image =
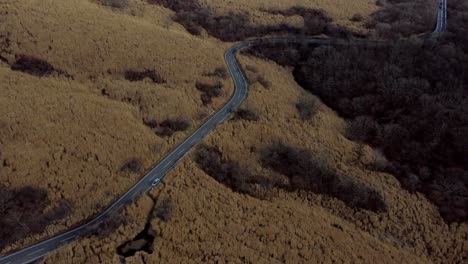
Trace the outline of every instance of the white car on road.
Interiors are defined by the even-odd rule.
[[[151,184],[152,187],[156,186],[160,181],[159,177],[158,179],[155,179]]]

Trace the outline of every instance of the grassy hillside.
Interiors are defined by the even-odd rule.
[[[26,231],[23,235],[37,233],[21,243],[28,243],[74,225],[96,214],[127,189],[153,164],[173,147],[209,113],[220,106],[230,96],[232,85],[222,78],[207,75],[223,64],[224,46],[217,43],[194,38],[177,30],[166,29],[161,21],[166,15],[165,11],[137,2],[125,9],[114,9],[91,2],[77,1],[28,1],[1,3],[2,16],[0,46],[2,62],[0,69],[1,82],[0,135],[1,162],[0,177],[3,187],[13,192],[25,186],[45,190],[52,208],[64,199],[70,206],[67,216],[56,222],[51,221],[31,232]],[[196,82],[220,82],[222,92],[207,105],[203,103],[202,94],[196,87]],[[2,240],[3,251],[15,248],[11,243],[21,237]],[[170,127],[176,120],[183,120],[188,124],[180,129]],[[138,163],[132,170],[126,169],[131,161]],[[141,10],[133,15],[132,10]]]
[[[232,92],[231,80],[226,77],[223,54],[230,41],[273,33],[331,34],[335,36],[348,36],[350,30],[363,34],[369,31],[379,32],[379,26],[366,23],[380,8],[371,0],[347,1],[262,1],[70,0],[3,1],[0,6],[0,82],[0,132],[0,216],[1,254],[64,230],[90,218],[122,193],[209,114],[223,104]],[[169,174],[165,181],[149,194],[118,212],[97,231],[92,230],[81,239],[62,248],[44,259],[43,263],[181,263],[231,262],[275,263],[346,262],[421,263],[461,262],[466,256],[463,243],[467,233],[466,223],[446,225],[435,207],[422,194],[409,192],[402,187],[396,176],[382,171],[389,161],[371,146],[354,142],[346,137],[347,123],[336,112],[296,83],[292,68],[246,54],[239,57],[251,85],[249,98],[232,118],[219,128]]]

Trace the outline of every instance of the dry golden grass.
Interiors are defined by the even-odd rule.
[[[0,66],[0,79],[2,83],[0,96],[1,156],[11,166],[0,170],[0,180],[10,187],[31,186],[46,188],[53,203],[65,199],[70,202],[73,212],[68,218],[50,227],[43,233],[19,242],[3,251],[32,242],[69,227],[97,213],[130,187],[142,175],[126,175],[118,171],[127,160],[134,157],[143,160],[146,170],[180,141],[188,132],[180,132],[170,138],[160,138],[143,124],[143,119],[162,121],[168,118],[184,118],[192,121],[193,127],[199,124],[203,116],[220,107],[232,92],[232,85],[225,80],[225,94],[207,107],[203,107],[194,83],[198,80],[210,80],[204,73],[212,71],[223,64],[224,45],[214,42],[195,38],[179,31],[165,28],[163,22],[152,17],[164,17],[167,11],[149,6],[145,9],[140,2],[128,10],[119,11],[100,6],[86,0],[54,1],[50,0],[42,1],[28,0],[0,5],[2,13],[1,34],[9,39],[0,49],[0,56],[6,60]],[[73,79],[52,77],[41,78],[10,70],[7,66],[13,63],[18,55],[30,55],[47,61],[54,66],[71,74]],[[168,83],[156,84],[147,81],[130,82],[123,79],[125,70],[155,69]],[[131,15],[132,10],[141,10],[136,16]],[[103,89],[108,96],[101,95]]]
[[[194,86],[196,80],[210,80],[202,74],[223,65],[223,54],[227,45],[208,37],[196,38],[188,35],[182,27],[170,22],[170,10],[132,0],[128,8],[120,10],[99,6],[89,0],[24,0],[0,4],[0,33],[9,37],[10,46],[0,48],[0,55],[12,64],[15,55],[24,54],[36,56],[73,75],[75,80],[63,78],[39,78],[12,71],[0,59],[0,146],[2,159],[7,159],[10,168],[0,168],[0,180],[10,187],[31,185],[46,188],[53,203],[66,198],[74,210],[67,218],[49,227],[45,232],[26,238],[7,248],[3,252],[31,243],[60,231],[96,213],[135,182],[140,175],[131,175],[118,172],[124,162],[133,156],[141,159],[147,168],[183,139],[184,133],[168,138],[159,138],[141,120],[186,117],[196,124],[201,122],[200,117],[220,106],[233,90],[230,81],[224,81],[228,92],[207,108],[202,107],[199,93]],[[255,122],[228,121],[207,138],[206,142],[219,148],[228,159],[239,161],[241,165],[257,175],[268,175],[274,173],[259,164],[258,152],[252,151],[280,138],[289,143],[309,149],[313,154],[322,156],[340,173],[383,194],[390,210],[382,216],[369,212],[355,212],[338,201],[327,199],[320,195],[305,196],[280,191],[271,201],[263,201],[233,192],[207,175],[189,158],[178,166],[159,187],[124,210],[128,221],[104,238],[92,237],[76,241],[44,259],[44,263],[121,263],[115,249],[142,230],[148,218],[157,235],[151,255],[140,251],[135,257],[126,258],[126,263],[194,263],[223,261],[265,263],[279,263],[284,258],[291,263],[344,262],[422,263],[452,261],[463,255],[462,241],[467,232],[467,225],[448,226],[443,223],[433,206],[421,195],[409,193],[401,189],[396,179],[390,175],[364,170],[364,165],[372,162],[373,150],[366,146],[360,158],[358,146],[344,138],[345,122],[324,105],[312,120],[305,122],[300,119],[294,104],[303,92],[292,79],[291,72],[272,63],[241,56],[243,65],[256,65],[273,85],[267,90],[255,83],[245,104],[259,112],[260,120]],[[375,10],[374,1],[324,1],[234,1],[206,0],[206,4],[220,12],[247,10],[255,23],[272,23],[285,18],[267,16],[259,10],[263,8],[285,8],[296,5],[323,9],[338,23],[350,26],[349,18],[358,13],[366,16]],[[168,83],[130,82],[123,79],[123,72],[129,69],[155,69]],[[169,197],[174,205],[172,219],[166,223],[152,216],[154,203]],[[430,260],[426,256],[426,245],[433,248],[436,257]],[[124,98],[134,99],[131,104],[120,101]],[[104,88],[109,96],[100,95]],[[292,23],[301,23],[295,17]]]

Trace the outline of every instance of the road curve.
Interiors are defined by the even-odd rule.
[[[207,121],[203,124],[172,151],[160,162],[148,172],[134,185],[124,194],[111,205],[91,221],[68,231],[0,258],[0,264],[21,264],[33,262],[56,250],[62,246],[78,238],[91,228],[96,227],[112,214],[127,204],[131,203],[139,197],[149,191],[153,187],[152,183],[156,181],[160,183],[165,176],[194,146],[200,142],[212,131],[234,112],[241,104],[247,96],[248,92],[248,84],[236,58],[238,51],[246,47],[255,45],[281,43],[295,43],[293,42],[322,45],[338,45],[343,42],[316,38],[305,38],[299,39],[280,37],[274,38],[251,40],[240,43],[228,49],[225,54],[224,58],[234,83],[234,93],[226,104],[220,109],[209,117]],[[440,0],[436,28],[433,33],[439,33],[445,31],[447,18],[447,0]],[[363,45],[371,41],[360,41]]]

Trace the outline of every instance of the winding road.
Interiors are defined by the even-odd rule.
[[[279,43],[287,43],[298,42],[311,44],[326,45],[336,44],[339,42],[315,38],[296,39],[290,38],[269,38],[267,39],[249,40],[236,45],[227,50],[225,54],[225,61],[234,82],[235,88],[233,94],[227,103],[219,110],[208,118],[209,119],[173,150],[160,162],[154,167],[124,194],[104,211],[89,222],[66,232],[43,241],[25,248],[6,256],[0,258],[0,264],[22,264],[31,262],[37,260],[70,242],[77,239],[91,228],[96,227],[112,214],[127,204],[131,203],[154,187],[153,182],[160,183],[165,176],[177,163],[181,161],[188,152],[227,118],[238,108],[247,96],[248,92],[248,84],[236,58],[236,54],[245,47],[264,44]],[[440,33],[446,31],[447,15],[447,0],[440,0],[436,27],[433,33]]]

